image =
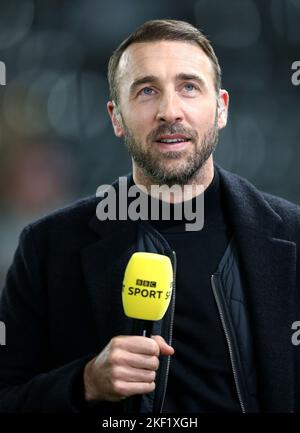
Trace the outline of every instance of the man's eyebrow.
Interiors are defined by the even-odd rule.
[[[176,74],[176,79],[181,80],[193,80],[198,82],[202,87],[206,88],[207,86],[207,85],[204,79],[200,76],[196,74],[185,73],[181,73],[177,75]]]
[[[131,85],[130,88],[130,93],[134,93],[135,89],[141,85],[146,83],[153,84],[158,83],[159,79],[156,76],[152,75],[148,75],[143,77],[135,79]]]

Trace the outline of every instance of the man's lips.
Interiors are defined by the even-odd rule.
[[[163,141],[170,140],[168,141],[174,140],[178,140],[189,141],[190,139],[191,138],[183,134],[164,134],[166,135],[162,135],[157,138],[156,141]]]
[[[187,145],[189,141],[191,141],[190,137],[187,136],[183,134],[173,134],[171,135],[162,135],[155,141],[157,144],[160,150],[165,151],[173,151],[180,150],[184,149]]]

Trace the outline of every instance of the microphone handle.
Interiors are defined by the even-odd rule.
[[[148,320],[146,320],[142,323],[144,324],[143,329],[143,333],[142,335],[146,337],[150,338],[152,334],[153,322]]]
[[[133,326],[132,335],[141,335],[150,338],[152,334],[152,332],[153,322],[148,320],[143,321],[143,320],[134,319],[133,322]],[[140,413],[141,400],[142,396],[143,395],[137,394],[127,398],[124,402],[124,413],[131,414],[136,414]]]

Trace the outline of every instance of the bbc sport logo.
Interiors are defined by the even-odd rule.
[[[5,84],[6,86],[6,66],[4,62],[0,61],[0,85],[4,86]]]

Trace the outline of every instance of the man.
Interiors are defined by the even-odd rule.
[[[226,125],[229,96],[221,87],[221,73],[218,61],[209,42],[201,32],[188,23],[172,20],[154,20],[144,24],[126,39],[111,56],[108,73],[111,95],[108,108],[115,134],[124,139],[132,158],[132,175],[128,176],[129,185],[139,185],[149,192],[152,185],[192,185],[192,196],[182,198],[195,204],[198,198],[197,186],[203,185],[205,209],[203,229],[196,231],[185,231],[185,218],[179,221],[173,216],[183,200],[175,192],[170,199],[171,215],[169,221],[99,220],[96,215],[97,199],[86,199],[33,223],[24,230],[1,298],[0,317],[7,329],[7,344],[1,347],[0,370],[0,411],[5,412],[121,412],[133,410],[144,412],[281,412],[300,411],[299,351],[291,342],[291,325],[300,316],[297,272],[300,218],[300,210],[296,205],[260,192],[246,181],[215,166],[212,160],[219,130]],[[148,251],[169,256],[176,272],[176,283],[169,308],[163,319],[154,324],[151,338],[133,334],[133,321],[124,315],[121,299],[122,280],[127,262],[135,251]],[[116,182],[113,187],[121,195],[120,184]]]

